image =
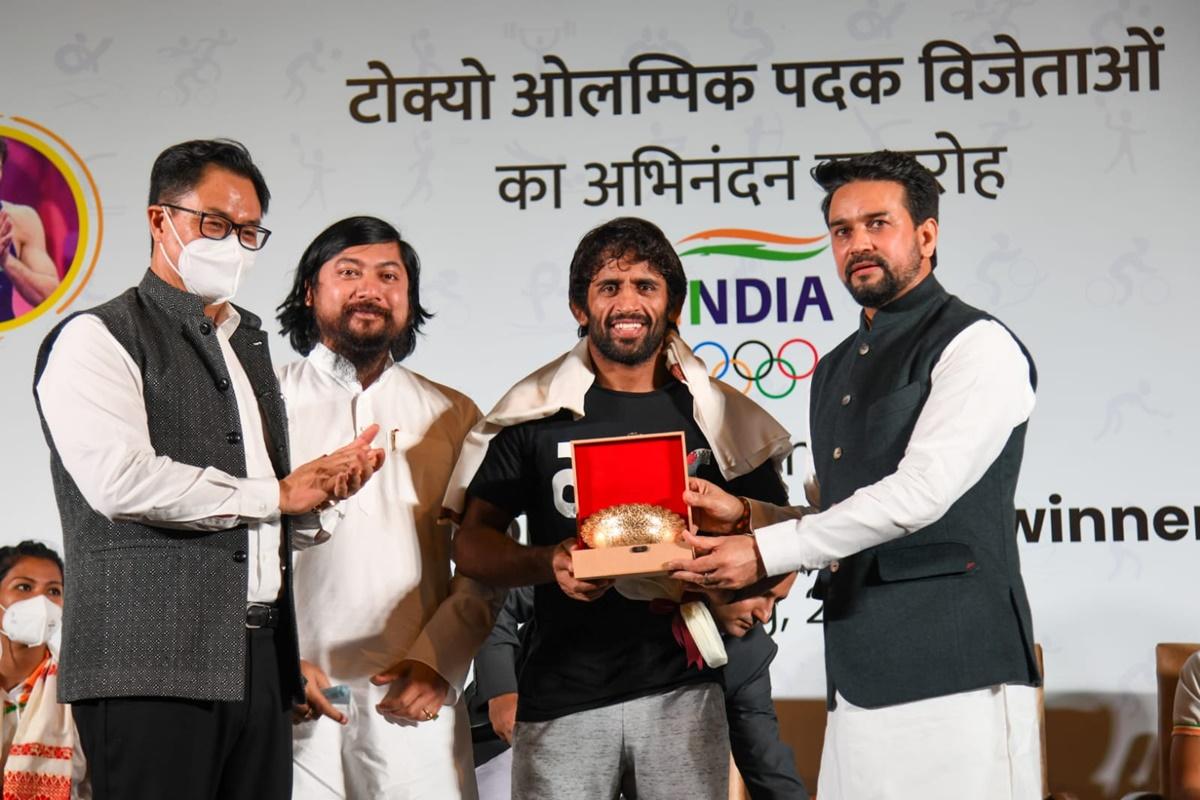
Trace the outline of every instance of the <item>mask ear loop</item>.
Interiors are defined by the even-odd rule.
[[[164,206],[160,206],[166,222],[180,246],[181,251],[185,246],[174,225],[170,217],[169,210]],[[165,249],[162,242],[158,241],[158,246],[168,264],[175,273],[183,280],[183,277],[177,266],[170,258]]]

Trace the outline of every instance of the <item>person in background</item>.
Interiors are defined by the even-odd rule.
[[[752,592],[734,596],[730,603],[710,603],[714,619],[727,636],[725,644],[730,659],[724,670],[726,716],[729,728],[731,753],[752,800],[805,800],[809,795],[797,771],[794,752],[781,738],[774,703],[769,669],[778,652],[778,646],[764,627],[771,619],[777,604],[788,596],[797,579],[794,572],[782,581],[757,585]]]
[[[496,624],[474,659],[473,680],[466,688],[465,697],[470,718],[475,768],[480,800],[511,800],[512,753],[511,744],[516,721],[518,682],[522,651],[522,638],[531,631],[526,625],[533,615],[534,587],[525,586],[511,589],[497,617]]]
[[[1181,669],[1175,697],[1170,758],[1170,797],[1174,800],[1200,800],[1200,650],[1190,656]]]
[[[0,610],[4,611],[0,628],[0,694],[4,709],[0,722],[0,784],[5,800],[63,800],[91,797],[86,778],[86,765],[69,707],[57,701],[58,648],[63,598],[63,561],[55,551],[36,541],[25,540],[16,545],[0,548]]]

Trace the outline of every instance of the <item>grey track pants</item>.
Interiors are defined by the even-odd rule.
[[[717,683],[705,683],[576,713],[545,722],[518,722],[513,738],[513,800],[608,800],[622,794],[629,800],[727,800],[730,751],[723,690]]]

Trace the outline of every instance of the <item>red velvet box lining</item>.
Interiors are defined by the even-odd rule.
[[[690,521],[690,510],[681,497],[686,486],[686,456],[683,432],[573,441],[572,445],[578,526],[593,513],[613,505],[632,503],[647,503],[670,509]]]

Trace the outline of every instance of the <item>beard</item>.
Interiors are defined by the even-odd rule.
[[[394,344],[408,333],[407,325],[398,325],[387,309],[372,303],[358,303],[345,305],[334,322],[319,324],[320,333],[332,344],[331,349],[349,361],[356,367],[369,366],[391,349]],[[355,330],[352,324],[352,316],[358,312],[374,312],[385,323],[377,329],[367,332]]]
[[[919,247],[915,245],[906,263],[897,267],[879,254],[861,254],[853,257],[847,262],[846,270],[850,270],[855,264],[869,262],[878,266],[882,273],[880,278],[872,283],[856,283],[851,273],[845,283],[846,287],[853,298],[860,306],[876,309],[885,306],[911,285],[920,268],[921,257]]]
[[[605,322],[594,317],[589,317],[587,328],[589,340],[601,354],[611,361],[628,366],[637,366],[656,356],[665,338],[667,330],[667,320],[665,316],[654,323],[649,316],[638,314],[626,314],[612,317]],[[613,336],[612,329],[615,324],[623,321],[637,321],[646,325],[646,331],[640,341],[628,344],[619,341]]]

